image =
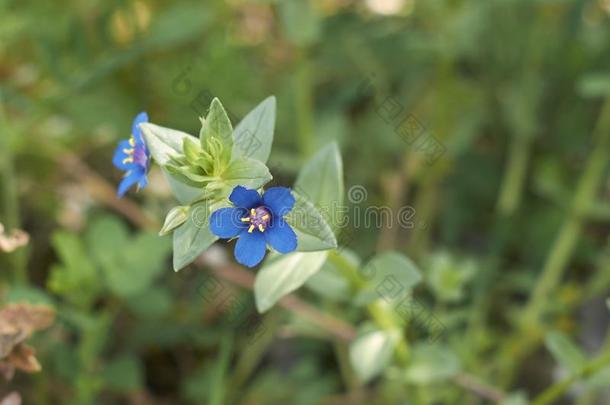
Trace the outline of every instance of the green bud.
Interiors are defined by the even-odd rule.
[[[163,226],[159,232],[160,236],[166,235],[184,223],[188,218],[190,207],[188,206],[178,206],[171,209],[167,215]]]
[[[200,146],[193,141],[188,139],[184,139],[183,144],[183,151],[185,156],[189,163],[194,164],[200,156],[201,150]]]

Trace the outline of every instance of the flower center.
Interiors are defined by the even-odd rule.
[[[250,223],[250,226],[247,232],[252,233],[257,228],[260,232],[264,232],[268,225],[271,219],[271,215],[269,211],[263,206],[258,206],[260,207],[250,209],[249,215],[241,219],[242,222]]]
[[[129,142],[131,148],[123,149],[123,151],[127,156],[123,161],[124,164],[131,163],[135,163],[143,168],[147,169],[148,165],[148,161],[149,157],[145,146],[143,147],[137,144],[131,135]]]

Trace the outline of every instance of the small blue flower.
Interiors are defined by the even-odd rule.
[[[144,141],[141,130],[138,124],[148,122],[148,116],[145,112],[141,112],[135,118],[132,124],[132,136],[127,140],[120,141],[113,158],[113,163],[117,168],[126,172],[124,177],[119,185],[117,193],[119,197],[123,196],[131,186],[137,183],[139,188],[144,188],[147,184],[147,175],[150,159],[150,153]]]
[[[236,260],[247,267],[252,267],[261,262],[266,252],[266,245],[268,244],[277,251],[284,254],[294,251],[297,246],[297,237],[293,230],[283,217],[291,211],[295,203],[295,199],[288,188],[276,187],[268,189],[261,198],[257,191],[240,186],[236,186],[228,198],[236,207],[222,208],[214,212],[210,218],[210,229],[216,236],[226,239],[238,237],[234,253]]]

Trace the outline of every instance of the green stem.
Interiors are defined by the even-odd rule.
[[[548,388],[535,398],[531,405],[544,405],[553,403],[565,393],[574,383],[583,378],[593,375],[610,364],[610,351],[607,352],[598,357],[587,364],[577,373],[563,380],[556,383]]]
[[[529,159],[531,140],[530,136],[523,136],[515,134],[512,140],[506,169],[498,201],[498,210],[501,215],[508,216],[514,213],[520,203],[526,176],[527,163]]]
[[[233,349],[233,343],[234,337],[232,332],[227,332],[223,337],[220,348],[220,353],[218,357],[215,373],[209,400],[209,405],[221,405],[225,403],[225,396],[227,392],[226,376],[229,363]]]
[[[509,382],[515,365],[527,354],[540,338],[539,323],[540,319],[544,313],[549,296],[556,288],[563,276],[567,265],[572,256],[580,237],[584,221],[597,191],[603,179],[604,170],[608,161],[610,141],[610,97],[604,103],[593,136],[595,146],[588,160],[584,171],[577,185],[570,212],[552,246],[529,301],[518,319],[518,333],[509,342],[504,353],[505,369],[503,379]]]
[[[590,210],[591,204],[603,179],[604,170],[608,161],[610,141],[610,98],[605,101],[594,135],[598,140],[588,161],[583,174],[577,186],[570,215],[565,221],[545,263],[542,274],[537,283],[529,302],[526,307],[522,317],[524,324],[537,321],[540,316],[549,295],[556,287],[562,278],[564,271],[580,237],[584,219]]]

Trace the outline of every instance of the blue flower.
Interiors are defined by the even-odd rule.
[[[236,207],[222,208],[214,212],[210,218],[210,229],[216,236],[226,239],[238,237],[234,252],[236,260],[247,267],[252,267],[261,262],[265,255],[267,243],[277,251],[284,254],[294,251],[297,246],[297,237],[293,230],[283,217],[291,211],[295,203],[295,199],[288,188],[276,187],[268,189],[261,198],[257,191],[240,186],[236,186],[228,198]]]
[[[127,140],[120,141],[113,158],[113,163],[117,168],[126,172],[124,177],[119,185],[117,193],[119,197],[123,196],[131,186],[137,183],[139,188],[144,188],[147,184],[147,175],[150,159],[150,153],[144,141],[141,130],[138,124],[148,122],[148,116],[145,112],[141,112],[135,118],[132,124],[132,136]]]

